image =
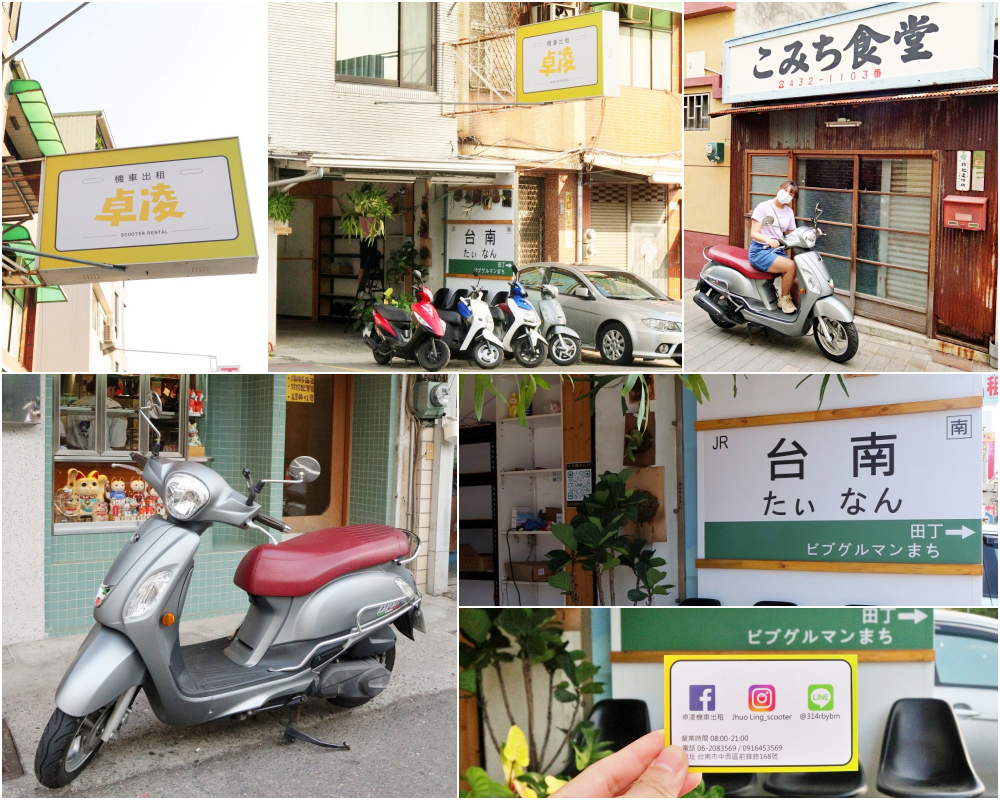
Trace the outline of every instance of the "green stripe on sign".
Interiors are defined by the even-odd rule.
[[[815,520],[705,522],[705,558],[710,559],[737,559],[839,562],[981,564],[981,521],[974,519],[891,520]]]
[[[682,614],[670,608],[624,608],[620,610],[621,646],[622,651],[724,651],[841,650],[848,651],[933,649],[933,609],[893,608],[769,608],[687,607]]]
[[[448,275],[472,275],[477,272],[484,276],[491,276],[512,277],[513,262],[507,260],[487,261],[471,259],[449,259],[448,264]]]

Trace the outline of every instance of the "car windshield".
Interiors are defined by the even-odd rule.
[[[588,270],[583,273],[604,297],[617,300],[662,300],[667,298],[651,285],[631,273],[616,271]]]

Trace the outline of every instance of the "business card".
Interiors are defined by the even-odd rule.
[[[857,695],[857,655],[787,655],[772,653],[728,655],[673,655],[664,657],[665,743],[680,745],[688,754],[691,771],[738,772],[847,771],[858,770]]]

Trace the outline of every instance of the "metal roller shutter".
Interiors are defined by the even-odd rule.
[[[595,232],[596,255],[591,260],[593,264],[624,268],[628,268],[628,226],[627,185],[615,184],[603,185],[595,184],[591,186],[590,225]]]
[[[665,186],[647,185],[634,185],[630,187],[631,195],[629,228],[630,236],[630,270],[653,284],[663,292],[668,294],[668,245],[666,217],[667,213],[667,190]]]

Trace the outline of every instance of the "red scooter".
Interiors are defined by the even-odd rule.
[[[421,284],[415,289],[416,299],[408,312],[401,308],[384,304],[374,304],[373,319],[363,330],[363,340],[372,350],[376,362],[387,366],[394,357],[406,360],[414,360],[427,371],[435,372],[444,368],[450,360],[450,349],[444,338],[446,327],[433,304],[433,297],[430,291]],[[422,277],[419,271],[413,271],[414,282],[420,284]]]

